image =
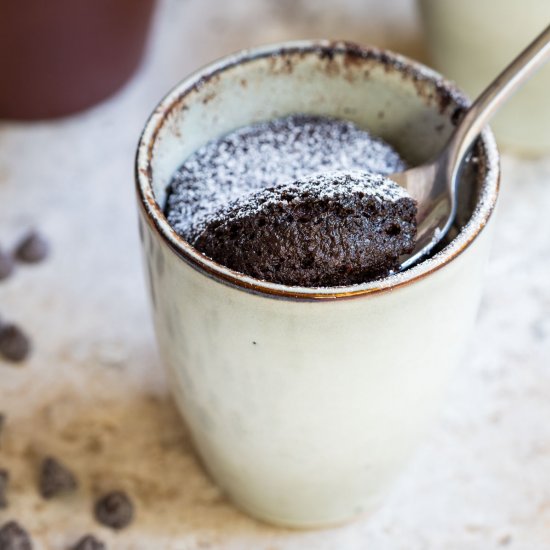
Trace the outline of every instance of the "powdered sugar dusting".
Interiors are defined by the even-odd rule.
[[[332,173],[336,171],[363,171],[385,175],[406,169],[405,164],[392,147],[348,121],[309,115],[293,115],[257,124],[239,129],[219,139],[211,141],[191,155],[175,174],[170,186],[166,208],[168,221],[177,232],[190,242],[206,221],[235,200],[240,200],[260,190],[298,181],[320,173]]]
[[[337,201],[346,200],[356,195],[373,197],[380,202],[393,202],[410,197],[406,190],[390,179],[382,175],[356,170],[348,171],[333,171],[315,174],[299,180],[282,184],[275,187],[263,189],[230,202],[228,205],[205,217],[195,226],[193,234],[202,232],[203,228],[213,222],[231,219],[235,220],[255,215],[263,211],[270,206],[276,204],[298,204],[309,197],[313,196],[320,200],[332,200]]]

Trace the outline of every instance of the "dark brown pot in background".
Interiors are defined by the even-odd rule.
[[[66,115],[89,107],[107,97],[121,87],[130,77],[138,66],[143,54],[152,14],[156,0],[0,0],[0,118],[23,119],[42,119]]]

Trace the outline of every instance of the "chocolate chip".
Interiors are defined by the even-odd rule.
[[[123,491],[113,491],[103,496],[96,502],[95,509],[95,516],[98,522],[106,526],[116,530],[124,528],[131,523],[134,513],[134,508],[132,503],[128,496]]]
[[[8,253],[0,249],[0,281],[9,277],[13,272],[15,267],[15,263],[13,257]]]
[[[42,497],[46,499],[52,498],[62,493],[74,491],[77,487],[77,482],[75,477],[71,471],[56,459],[52,457],[46,457],[43,461],[41,466],[39,484],[39,490]]]
[[[80,539],[70,550],[106,550],[106,545],[101,541],[92,535],[86,535]]]
[[[19,261],[27,263],[36,263],[42,261],[49,255],[50,249],[48,241],[39,233],[35,231],[31,231],[20,241],[15,250],[15,256]]]
[[[2,526],[0,529],[0,550],[32,550],[32,542],[26,530],[21,527],[16,521],[10,521]]]
[[[8,506],[6,494],[9,481],[9,474],[5,469],[0,469],[0,509],[5,508]]]
[[[17,326],[13,324],[8,324],[0,326],[0,357],[13,362],[19,362],[25,360],[29,354],[31,347],[30,341],[23,331]]]

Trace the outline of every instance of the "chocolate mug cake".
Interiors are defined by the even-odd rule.
[[[384,175],[404,170],[406,165],[392,147],[348,121],[319,116],[292,115],[242,128],[206,144],[187,159],[175,174],[170,184],[166,208],[167,218],[177,232],[208,257],[234,270],[262,280],[293,286],[314,287],[354,285],[385,276],[399,267],[399,256],[413,251],[416,228],[416,204],[406,191]]]
[[[498,190],[498,155],[491,133],[485,131],[474,150],[476,161],[464,170],[455,232],[432,257],[396,274],[362,284],[343,286],[283,286],[233,270],[199,252],[197,239],[236,259],[241,246],[258,253],[264,272],[278,251],[254,234],[258,229],[278,235],[274,222],[279,217],[298,250],[307,250],[305,236],[313,243],[333,243],[306,218],[301,224],[295,214],[311,206],[323,225],[333,223],[332,213],[354,200],[347,224],[368,199],[355,194],[357,182],[345,182],[345,175],[369,172],[384,178],[406,167],[395,151],[371,137],[360,147],[359,132],[366,129],[390,143],[414,166],[434,156],[451,133],[456,116],[467,103],[456,89],[424,66],[387,51],[337,42],[301,41],[247,50],[214,63],[185,79],[161,101],[146,124],[138,146],[135,169],[140,219],[140,232],[156,332],[172,390],[205,468],[231,500],[250,515],[281,526],[306,527],[334,525],[375,509],[407,463],[438,408],[451,370],[474,318],[489,247],[491,216]],[[315,115],[316,128],[347,126],[347,130],[328,138],[313,128],[302,131],[305,148],[294,143],[301,130],[281,131],[275,140],[265,128],[286,124],[276,117],[292,114],[299,119]],[[333,204],[324,203],[319,195],[349,185]],[[332,189],[315,178],[336,172],[343,178]],[[238,136],[259,134],[265,134],[253,148]],[[367,244],[368,226],[361,226],[356,243]],[[283,265],[304,270],[290,254]],[[317,283],[304,257],[309,282]],[[209,238],[218,230],[229,240]],[[284,185],[294,196],[282,197]]]

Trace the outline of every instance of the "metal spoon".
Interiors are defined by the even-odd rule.
[[[488,121],[514,92],[550,58],[550,26],[548,26],[532,43],[513,60],[479,96],[471,106],[441,152],[430,162],[403,172],[388,176],[408,191],[418,204],[416,247],[412,254],[401,263],[400,270],[408,268],[432,251],[450,229],[456,215],[458,186],[461,164],[476,139]]]

